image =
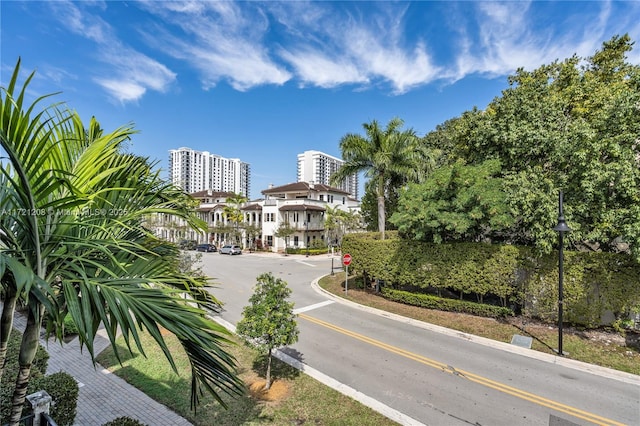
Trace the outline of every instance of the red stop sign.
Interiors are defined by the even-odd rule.
[[[346,253],[347,254],[344,254],[342,259],[343,265],[347,266],[350,265],[352,258],[350,254]]]

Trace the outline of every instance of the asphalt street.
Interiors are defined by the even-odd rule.
[[[528,349],[476,337],[347,303],[321,291],[313,282],[331,272],[331,258],[325,255],[312,257],[254,253],[234,256],[205,253],[203,257],[203,272],[215,279],[216,286],[211,292],[225,304],[220,319],[232,328],[241,317],[242,309],[247,304],[259,273],[269,272],[285,280],[293,291],[292,297],[298,317],[300,336],[298,343],[280,351],[279,356],[327,384],[359,400],[402,424],[447,425],[633,425],[640,424],[640,377],[533,351]],[[337,257],[333,261],[336,267],[339,261]]]

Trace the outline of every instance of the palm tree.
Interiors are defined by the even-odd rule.
[[[238,242],[239,236],[239,224],[243,221],[244,217],[240,207],[249,199],[241,194],[235,194],[232,196],[227,198],[225,202],[224,213],[227,218],[227,220],[233,223],[234,231],[234,237],[237,243]]]
[[[363,124],[366,136],[362,136],[358,134],[347,134],[340,140],[340,147],[344,163],[340,169],[332,175],[330,180],[332,185],[338,185],[354,174],[364,172],[376,194],[378,209],[378,228],[381,235],[381,239],[385,239],[385,222],[386,218],[385,205],[385,196],[390,186],[399,179],[403,181],[420,180],[422,167],[416,159],[421,158],[417,154],[418,139],[413,129],[401,131],[400,129],[404,123],[400,118],[391,119],[385,129],[381,129],[376,120]]]
[[[325,228],[327,232],[327,241],[331,243],[336,242],[340,247],[342,238],[347,232],[356,230],[362,228],[360,215],[356,212],[343,210],[336,206],[332,207],[327,205],[326,211]]]
[[[80,342],[94,357],[93,343],[99,326],[103,324],[116,355],[120,357],[115,334],[119,328],[130,352],[134,346],[143,353],[139,332],[149,332],[174,368],[173,358],[160,331],[165,329],[176,336],[189,356],[192,369],[192,408],[197,406],[202,390],[207,390],[224,406],[221,393],[240,395],[244,389],[235,371],[235,360],[222,347],[228,340],[229,332],[206,316],[209,311],[219,309],[219,302],[205,290],[209,279],[190,276],[178,271],[178,247],[156,237],[144,224],[149,215],[160,213],[180,218],[196,229],[207,229],[189,207],[189,196],[161,179],[147,159],[123,153],[121,147],[136,132],[128,126],[105,133],[94,118],[86,129],[76,113],[55,104],[35,114],[36,108],[45,97],[38,98],[29,106],[24,105],[27,87],[34,74],[30,74],[19,93],[15,93],[20,65],[19,60],[9,85],[0,92],[0,146],[5,154],[0,165],[0,285],[4,298],[0,329],[0,365],[3,365],[16,302],[24,303],[29,309],[19,355],[19,372],[12,399],[11,425],[15,425],[20,418],[31,368],[44,318],[57,338],[62,338],[63,318],[69,313],[78,329]]]

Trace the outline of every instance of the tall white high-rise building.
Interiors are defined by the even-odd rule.
[[[330,155],[317,151],[310,150],[297,155],[297,180],[300,182],[312,182],[316,184],[330,185],[329,179],[331,175],[337,171],[344,163],[344,161]],[[354,174],[345,180],[342,184],[336,187],[349,193],[353,198],[358,199],[358,175]]]
[[[250,191],[250,165],[238,159],[229,159],[204,151],[198,151],[184,147],[169,151],[169,177],[172,183],[182,188],[189,193],[210,190],[222,192],[233,192],[249,197]]]

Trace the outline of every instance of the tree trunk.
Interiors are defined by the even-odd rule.
[[[377,199],[378,209],[378,228],[381,235],[381,239],[384,240],[385,238],[385,225],[386,221],[385,208],[385,199],[384,195],[378,195]]]
[[[271,364],[272,352],[271,348],[269,348],[267,362],[266,381],[264,390],[269,390],[271,385]]]
[[[38,348],[42,317],[42,306],[35,307],[38,311],[34,313],[32,309],[29,309],[27,324],[23,336],[20,348],[19,359],[19,370],[12,398],[12,406],[9,421],[9,426],[17,426],[22,415],[22,412],[26,397],[28,383],[30,378],[31,366],[36,354]]]
[[[8,342],[12,329],[17,298],[14,292],[8,290],[5,294],[2,313],[0,317],[0,380],[2,377],[4,370]]]

